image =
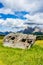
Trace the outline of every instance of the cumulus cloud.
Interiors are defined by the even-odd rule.
[[[14,14],[14,13],[11,9],[7,8],[1,8],[0,11],[0,13],[9,14]]]
[[[17,0],[1,0],[0,2],[2,2],[5,8],[8,8],[13,10],[14,11],[22,11],[20,10],[24,11],[22,10],[26,11],[29,11],[31,13],[39,12],[43,12],[43,0],[18,0],[18,3]]]
[[[23,24],[27,22],[34,23],[38,23],[43,24],[43,0],[17,0],[19,1],[15,0],[0,0],[0,1],[4,6],[4,7],[0,9],[0,13],[8,14],[12,14],[18,16],[18,18],[14,19],[16,18],[13,18],[9,17],[11,18],[6,18],[6,20],[0,19],[0,25],[4,26],[5,29],[6,27],[11,29],[8,30],[12,30],[12,29],[17,31],[23,29],[24,29],[29,25],[25,24]],[[26,13],[25,15],[18,13],[22,11],[26,12],[30,12],[28,14]],[[19,11],[16,15],[15,12],[16,12]],[[23,18],[27,18],[25,19],[23,21]],[[1,19],[1,15],[0,17]]]
[[[19,19],[15,19],[7,18],[6,20],[0,19],[0,25],[4,26],[4,28],[8,29],[6,28],[10,28],[13,32],[14,30],[11,29],[15,29],[15,31],[18,31],[22,29],[22,30],[26,28],[28,26],[23,24],[25,23],[23,22],[27,22],[26,21]],[[9,31],[10,31],[10,30],[9,29]]]
[[[36,13],[35,15],[31,15],[27,14],[23,17],[26,17],[28,22],[34,23],[38,23],[43,24],[43,13]]]

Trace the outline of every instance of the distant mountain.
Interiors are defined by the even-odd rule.
[[[43,35],[43,33],[41,32],[36,32],[32,34],[36,35]]]
[[[25,29],[17,32],[27,34],[31,34],[34,30],[32,27],[28,27]]]
[[[33,28],[29,27],[22,32],[26,34],[30,34],[35,30]]]
[[[6,35],[12,32],[0,32],[0,35]]]
[[[3,32],[0,32],[0,35],[3,35]]]
[[[28,27],[25,29],[17,32],[20,32],[18,33],[30,34],[41,34],[42,35],[43,34],[43,30],[38,27],[33,27],[35,28],[29,27]]]
[[[33,33],[33,34],[38,35],[43,35],[43,29],[39,28],[40,27],[35,27]]]
[[[18,31],[17,33],[24,33],[24,34],[36,34],[36,35],[43,35],[43,29],[40,28],[36,26],[33,29],[32,27],[28,27],[23,30]],[[0,32],[0,35],[6,35],[13,32],[8,32],[7,30],[6,32]],[[14,32],[13,33],[14,33]]]
[[[37,32],[41,32],[41,29],[40,28],[35,26],[34,29],[33,33]]]

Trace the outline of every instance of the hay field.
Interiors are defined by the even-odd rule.
[[[14,48],[3,47],[2,43],[3,39],[0,39],[0,65],[43,65],[43,40],[37,40],[31,49],[24,49],[26,50],[20,49],[16,49],[18,48],[14,49]]]

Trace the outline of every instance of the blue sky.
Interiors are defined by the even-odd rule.
[[[3,31],[4,32],[4,31],[13,31],[13,32],[16,32],[20,30],[23,30],[29,26],[33,27],[36,26],[36,25],[29,25],[29,24],[25,24],[25,23],[35,23],[35,24],[43,24],[43,0],[18,0],[18,3],[17,0],[0,0],[0,31]],[[39,27],[41,27],[42,29],[43,25],[39,25]],[[38,26],[38,25],[37,25]]]

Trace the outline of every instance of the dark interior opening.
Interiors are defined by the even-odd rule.
[[[13,40],[16,38],[14,37],[10,38]]]
[[[24,42],[27,40],[25,39],[20,40],[23,42]]]
[[[11,38],[11,36],[8,37]]]
[[[27,42],[31,44],[32,40],[27,40]]]

